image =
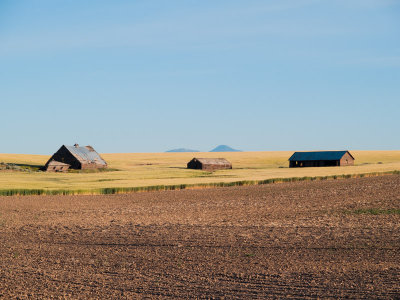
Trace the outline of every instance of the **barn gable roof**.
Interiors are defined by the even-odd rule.
[[[232,164],[229,161],[224,158],[193,158],[193,160],[196,160],[203,164],[208,165],[221,165]]]
[[[106,163],[94,149],[90,146],[83,147],[75,146],[68,146],[64,145],[71,154],[78,160],[82,163],[93,163],[106,166],[107,165]]]
[[[311,152],[295,152],[289,159],[289,161],[310,161],[329,160],[340,160],[347,152],[354,160],[354,158],[350,153],[349,151],[315,151]]]

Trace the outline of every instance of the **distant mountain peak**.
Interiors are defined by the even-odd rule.
[[[225,145],[220,145],[210,151],[211,152],[240,152],[241,150],[234,149],[229,146]]]
[[[166,151],[166,152],[171,153],[176,153],[180,152],[178,153],[185,152],[200,152],[197,150],[195,150],[183,148],[177,148],[179,149],[174,149]]]

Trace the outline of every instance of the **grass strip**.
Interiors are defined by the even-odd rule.
[[[162,191],[206,188],[239,186],[262,185],[267,184],[291,182],[323,180],[331,180],[357,178],[381,176],[386,175],[400,175],[400,170],[393,170],[395,171],[365,173],[357,174],[348,174],[324,176],[306,177],[276,178],[261,180],[248,180],[229,182],[203,183],[195,184],[162,185],[135,187],[112,187],[92,189],[80,189],[76,190],[56,189],[0,189],[0,196],[16,196],[39,195],[94,195],[119,194],[139,192]]]

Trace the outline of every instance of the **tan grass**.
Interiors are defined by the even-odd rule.
[[[356,165],[349,167],[336,167],[288,169],[288,159],[293,152],[285,151],[277,152],[244,152],[222,153],[138,153],[116,154],[101,154],[108,163],[110,168],[118,169],[118,171],[99,173],[70,173],[20,172],[0,172],[0,189],[43,189],[47,190],[60,189],[66,190],[111,188],[185,184],[189,185],[205,183],[247,181],[275,178],[310,177],[327,176],[349,174],[359,174],[400,170],[400,151],[351,151],[356,159]],[[210,172],[186,169],[186,163],[195,156],[200,157],[225,157],[233,163],[233,169]],[[34,165],[44,165],[49,156],[35,155],[0,154],[0,162]]]

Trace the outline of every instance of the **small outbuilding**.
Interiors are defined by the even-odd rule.
[[[73,146],[66,146],[64,145],[55,153],[53,155],[45,165],[45,170],[48,171],[61,170],[62,167],[63,171],[67,164],[69,169],[97,169],[106,168],[107,164],[95,150],[90,146],[80,147],[77,143]]]
[[[225,169],[232,169],[232,165],[229,161],[224,158],[193,158],[187,165],[188,170],[189,169],[198,169],[210,171]]]
[[[316,167],[339,166],[350,166],[354,165],[354,158],[349,151],[315,151],[311,152],[295,152],[289,159],[289,168],[300,167]]]

